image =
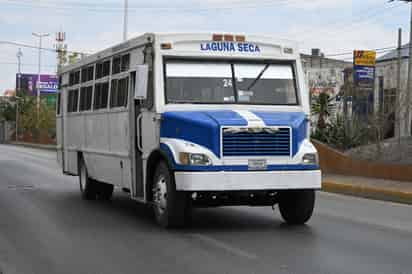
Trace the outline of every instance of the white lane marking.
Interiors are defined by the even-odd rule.
[[[265,125],[264,121],[253,113],[249,111],[245,110],[232,110],[234,111],[240,115],[244,119],[248,122],[248,126],[255,127],[264,127]]]
[[[246,258],[251,260],[255,260],[258,259],[258,256],[235,247],[229,245],[223,242],[208,236],[200,234],[192,234],[192,236],[200,240],[205,243],[209,244],[218,248],[224,250],[237,256]]]

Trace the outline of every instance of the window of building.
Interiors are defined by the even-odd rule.
[[[93,87],[91,86],[87,86],[89,87],[82,87],[80,91],[80,100],[79,111],[86,111],[91,109],[92,101],[92,97]]]
[[[110,107],[112,108],[119,107],[123,107],[127,106],[128,92],[128,84],[129,78],[127,77],[125,78],[112,80],[110,102]]]
[[[68,102],[67,111],[70,112],[77,112],[78,104],[78,96],[79,91],[78,89],[68,90]]]
[[[69,75],[69,84],[70,86],[75,85],[80,83],[80,69],[79,71],[71,72]]]
[[[95,85],[94,107],[94,109],[102,109],[107,107],[108,95],[109,87],[109,83],[107,82],[103,83],[99,83]]]
[[[96,67],[96,79],[100,79],[101,78],[109,75],[110,73],[110,60],[108,60],[97,64]]]
[[[83,68],[81,74],[81,81],[82,83],[87,82],[93,80],[94,72],[94,66],[88,66],[90,67]]]

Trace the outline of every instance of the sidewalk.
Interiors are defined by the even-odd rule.
[[[22,142],[18,142],[12,141],[13,142],[9,142],[9,144],[13,145],[26,147],[40,149],[52,150],[56,150],[56,145],[47,145],[31,143]]]
[[[334,174],[323,174],[323,182],[322,189],[323,191],[349,195],[380,200],[390,201],[409,204],[412,204],[412,182],[399,181],[353,176],[349,176]]]

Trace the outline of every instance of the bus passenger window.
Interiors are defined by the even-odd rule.
[[[60,115],[61,111],[60,112],[61,102],[61,94],[59,91],[57,94],[56,107],[56,111],[57,115]]]
[[[86,111],[91,109],[92,99],[92,95],[93,87],[91,86],[87,86],[89,87],[82,87],[80,91],[80,101],[79,110],[82,111]]]
[[[79,90],[77,89],[72,89],[74,90],[69,90],[68,95],[68,102],[67,111],[70,112],[77,112],[78,104],[78,96]]]
[[[70,86],[75,85],[80,83],[80,69],[79,71],[71,72],[69,75],[69,84]]]
[[[128,88],[128,84],[129,78],[127,77],[125,78],[112,80],[110,104],[111,109],[112,108],[119,107],[123,107],[127,106]]]
[[[100,109],[107,108],[108,94],[109,87],[109,83],[107,82],[103,83],[99,83],[95,85],[94,107],[95,110]]]
[[[123,55],[121,59],[121,72],[124,72],[129,70],[130,64],[130,54],[125,54],[127,55]]]
[[[115,57],[113,60],[112,70],[112,74],[116,74],[121,72],[121,57]]]

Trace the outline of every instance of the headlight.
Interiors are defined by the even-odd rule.
[[[204,166],[211,165],[212,163],[210,159],[207,155],[198,153],[191,153],[181,152],[179,155],[179,159],[181,164],[186,165],[200,166]]]
[[[319,164],[318,160],[318,156],[317,153],[306,153],[308,154],[304,154],[304,156],[302,158],[302,163],[308,165],[317,165]]]

